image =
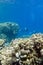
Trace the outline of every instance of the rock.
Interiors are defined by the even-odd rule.
[[[6,39],[7,41],[11,41],[11,40],[16,38],[14,37],[16,37],[19,30],[19,25],[13,22],[14,23],[10,22],[2,22],[4,23],[0,23],[0,39]]]

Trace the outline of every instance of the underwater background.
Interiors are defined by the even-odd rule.
[[[25,35],[23,36],[27,35],[25,36],[30,35],[35,33],[39,33],[39,32],[43,33],[43,0],[0,0],[0,22],[10,22],[8,21],[13,22],[15,22],[19,24],[20,28],[18,36],[20,36],[18,37]]]
[[[43,0],[0,0],[0,65],[43,65]]]

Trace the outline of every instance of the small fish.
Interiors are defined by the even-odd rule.
[[[24,31],[27,32],[28,30],[27,26],[26,28],[25,26]]]
[[[19,32],[28,32],[29,30],[26,26],[24,29],[20,29]]]

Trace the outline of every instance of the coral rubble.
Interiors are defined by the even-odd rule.
[[[34,34],[28,38],[20,38],[13,40],[12,41],[8,47],[5,46],[4,48],[0,50],[0,65],[43,65],[43,34],[39,33],[38,34]]]

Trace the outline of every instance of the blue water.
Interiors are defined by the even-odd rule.
[[[2,2],[0,2],[0,22],[9,22],[7,21],[15,22],[19,24],[20,28],[19,36],[25,35],[29,35],[35,33],[39,33],[39,32],[43,33],[43,0],[8,0],[6,3],[6,0],[2,0]]]

